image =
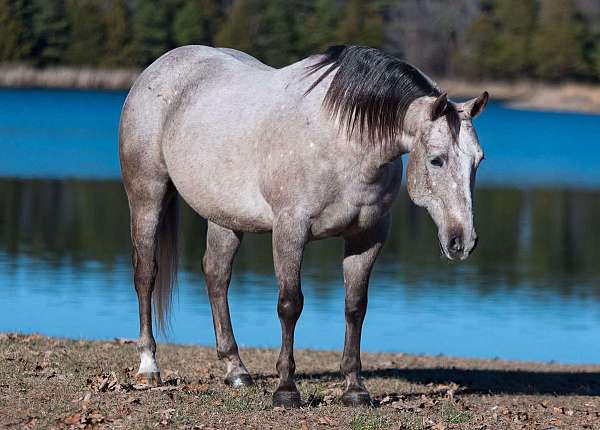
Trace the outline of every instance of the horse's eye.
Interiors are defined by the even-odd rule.
[[[430,160],[431,165],[435,166],[436,167],[442,167],[444,163],[444,161],[441,156],[440,158],[439,156]]]

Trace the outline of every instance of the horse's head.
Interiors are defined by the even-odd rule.
[[[474,186],[476,170],[483,157],[483,152],[471,120],[482,112],[488,100],[488,95],[485,91],[480,97],[460,104],[449,102],[445,94],[436,97],[424,97],[418,101],[419,126],[415,128],[414,140],[411,146],[407,170],[407,184],[409,195],[414,203],[427,209],[438,228],[438,236],[443,253],[449,259],[466,259],[476,246],[477,240],[473,219],[472,193]]]

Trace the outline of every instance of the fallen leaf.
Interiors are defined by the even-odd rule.
[[[130,404],[141,404],[141,400],[138,398],[131,396],[129,396],[125,401],[125,403]]]
[[[63,421],[64,423],[68,425],[72,425],[79,424],[81,421],[81,414],[79,413],[75,413],[77,414],[74,414],[64,418]]]
[[[196,383],[194,384],[190,384],[183,387],[184,390],[188,392],[195,393],[199,394],[208,392],[210,388],[211,387],[207,384]]]
[[[319,418],[319,423],[322,425],[330,426],[334,426],[335,425],[333,420],[329,417],[328,416],[324,416]]]

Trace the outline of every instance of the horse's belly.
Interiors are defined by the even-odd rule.
[[[218,156],[207,148],[197,147],[189,150],[165,151],[165,159],[170,177],[179,193],[189,206],[206,219],[219,225],[236,231],[253,232],[261,232],[270,231],[272,227],[272,211],[260,192],[257,181],[249,165],[245,165],[246,159],[241,160],[232,153],[230,158]]]

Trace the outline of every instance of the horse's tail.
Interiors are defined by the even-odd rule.
[[[157,242],[156,255],[157,271],[153,293],[154,313],[158,331],[164,334],[168,333],[169,325],[169,313],[171,306],[173,293],[177,280],[178,250],[178,225],[179,213],[178,194],[175,192],[170,196],[163,209],[157,233]]]

